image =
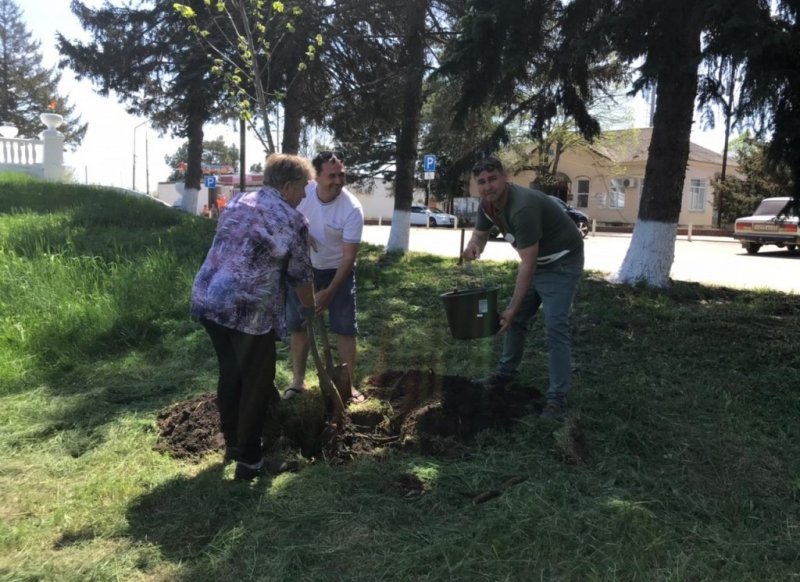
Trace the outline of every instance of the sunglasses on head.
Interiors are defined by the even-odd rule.
[[[320,163],[324,163],[332,160],[342,162],[344,162],[344,157],[341,152],[330,150],[332,151],[322,151],[317,154],[316,159]]]
[[[503,166],[499,160],[489,158],[478,161],[472,168],[472,174],[476,176],[482,172],[487,171],[503,171]]]

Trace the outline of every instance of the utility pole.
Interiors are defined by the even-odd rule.
[[[147,123],[147,121],[143,121],[134,127],[133,134],[133,150],[132,173],[132,190],[136,192],[136,132],[139,127],[141,127]]]
[[[246,174],[245,161],[246,157],[245,150],[246,139],[245,122],[244,118],[240,118],[239,132],[240,142],[240,152],[239,171],[240,191],[243,192],[246,190]]]
[[[148,135],[147,128],[145,128],[145,155],[146,177],[146,192],[147,196],[150,196],[149,183],[149,156]]]

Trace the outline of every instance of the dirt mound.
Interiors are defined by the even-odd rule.
[[[399,445],[416,450],[424,454],[450,454],[459,452],[479,431],[490,428],[503,428],[509,426],[513,420],[533,411],[534,404],[542,398],[535,388],[511,383],[505,388],[488,392],[470,380],[459,376],[437,375],[430,371],[413,370],[403,373],[389,373],[370,378],[370,384],[388,391],[388,396],[393,412],[389,425],[389,432],[400,436]]]
[[[179,458],[196,459],[212,451],[221,449],[225,444],[219,428],[219,417],[216,405],[216,395],[212,393],[206,393],[189,400],[176,403],[158,413],[156,420],[160,435],[155,446],[156,450]]]
[[[511,384],[505,388],[488,393],[468,379],[459,376],[437,375],[431,371],[412,370],[403,372],[388,372],[367,378],[362,391],[381,402],[381,407],[357,407],[349,412],[350,422],[332,439],[323,417],[308,419],[308,409],[299,409],[306,414],[301,418],[290,418],[291,411],[281,411],[280,424],[283,430],[282,441],[294,445],[307,457],[322,457],[330,461],[345,461],[372,451],[377,447],[400,447],[424,454],[451,455],[465,450],[470,440],[480,431],[489,428],[499,429],[510,425],[514,419],[530,413],[541,407],[541,395],[534,387]],[[171,406],[158,414],[157,419],[160,435],[156,446],[157,450],[182,458],[196,459],[223,446],[214,394],[209,393]]]

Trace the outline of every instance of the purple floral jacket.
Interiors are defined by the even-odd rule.
[[[313,275],[309,252],[308,225],[303,215],[286,203],[274,189],[266,187],[258,192],[239,193],[229,201],[220,217],[213,243],[194,281],[191,304],[191,316],[209,320],[228,328],[254,335],[263,335],[275,329],[278,339],[286,336],[285,309],[285,296],[287,285],[292,287],[312,281]]]

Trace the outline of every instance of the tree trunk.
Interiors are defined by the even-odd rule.
[[[289,85],[285,99],[283,100],[284,118],[284,123],[282,141],[282,153],[295,154],[299,153],[300,138],[302,127],[303,97],[306,91],[306,79],[304,73],[299,72]]]
[[[417,157],[417,145],[423,96],[423,87],[425,60],[424,34],[428,0],[407,0],[406,35],[401,63],[406,72],[402,106],[402,119],[397,136],[395,196],[395,203],[389,238],[387,245],[387,252],[399,252],[404,253],[408,251],[410,224],[410,211],[413,198],[414,179]]]
[[[700,60],[701,11],[692,0],[684,0],[662,13],[660,34],[654,34],[649,58],[658,58],[660,62],[656,88],[656,107],[641,202],[630,245],[619,271],[611,277],[612,281],[631,284],[642,283],[654,287],[664,288],[669,286],[669,273],[674,259],[675,241],[682,199],[697,86],[697,71]]]
[[[205,120],[205,112],[194,110],[189,113],[186,129],[188,142],[187,155],[187,167],[184,180],[184,192],[181,204],[182,209],[193,214],[198,213],[198,197],[202,179],[203,128],[203,124]]]
[[[732,61],[730,77],[729,81],[727,101],[724,106],[725,123],[724,144],[722,157],[723,157],[720,179],[721,184],[726,180],[727,166],[731,128],[733,113],[733,105],[735,97],[735,89],[736,73],[738,66],[735,61]],[[717,227],[721,229],[723,218],[723,201],[721,191],[717,198]]]
[[[558,168],[560,161],[560,157],[564,148],[562,142],[557,142],[555,145],[555,151],[553,160],[552,165],[552,174],[555,178],[558,172]]]

